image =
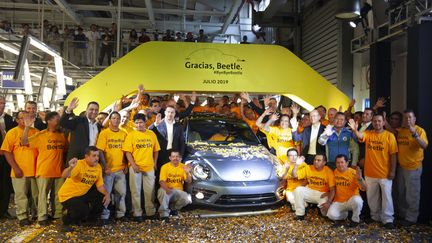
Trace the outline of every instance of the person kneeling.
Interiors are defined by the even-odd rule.
[[[326,156],[324,155],[316,154],[314,160],[314,164],[307,166],[300,170],[298,170],[297,162],[292,172],[292,177],[300,179],[307,179],[308,183],[307,187],[301,186],[297,187],[294,191],[295,204],[296,210],[295,212],[297,220],[303,220],[305,213],[305,202],[317,204],[323,216],[327,215],[327,211],[331,204],[335,193],[335,184],[333,171],[329,167],[325,166],[326,162]]]
[[[167,220],[170,214],[170,204],[173,205],[171,209],[171,215],[176,215],[178,210],[182,208],[191,203],[191,198],[189,194],[183,191],[183,183],[185,182],[190,183],[191,181],[190,166],[181,163],[181,156],[179,151],[171,151],[169,158],[170,162],[162,166],[159,179],[160,187],[158,191],[158,198],[160,205],[159,210],[160,218],[163,220]]]
[[[99,150],[94,146],[89,146],[85,152],[85,158],[82,160],[72,159],[68,162],[69,167],[64,170],[62,174],[62,178],[67,178],[58,193],[59,199],[67,213],[62,219],[65,226],[73,224],[78,224],[82,221],[91,221],[99,218],[104,207],[110,203],[110,196],[104,187],[102,173],[102,166],[98,163],[99,157]]]
[[[359,189],[365,192],[366,188],[366,184],[362,176],[361,170],[358,166],[355,170],[348,167],[348,159],[346,155],[340,154],[336,156],[336,170],[334,171],[336,187],[336,191],[334,200],[329,209],[327,216],[330,219],[335,221],[344,220],[348,217],[348,211],[352,211],[352,221],[349,226],[354,227],[358,225],[360,221],[360,215],[363,204],[363,201],[359,194]]]

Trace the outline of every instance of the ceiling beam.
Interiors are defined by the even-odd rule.
[[[244,0],[234,0],[233,4],[232,5],[228,15],[225,19],[225,21],[222,28],[221,33],[221,34],[225,34],[228,28],[232,21],[236,16],[238,14],[238,10],[241,5],[242,5],[243,1]]]
[[[170,14],[180,16],[184,15],[207,16],[226,16],[228,12],[224,11],[201,11],[185,9],[168,9],[154,8],[153,11],[156,14]],[[117,7],[116,6],[102,5],[89,5],[69,4],[70,8],[74,11],[80,11],[78,10],[87,11],[116,11]],[[28,9],[34,10],[38,9],[38,5],[30,3],[18,3],[4,2],[0,2],[0,8]],[[148,9],[140,7],[122,7],[122,12],[135,13],[148,13]],[[59,7],[54,5],[50,6],[45,6],[45,10],[59,10]]]
[[[64,12],[78,25],[82,25],[82,21],[81,19],[69,5],[66,1],[62,0],[54,0],[63,12]]]
[[[147,11],[149,19],[149,20],[154,27],[155,24],[155,20],[154,13],[151,0],[145,0],[145,4]]]

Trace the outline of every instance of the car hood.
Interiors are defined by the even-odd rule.
[[[258,181],[270,179],[275,169],[275,159],[263,145],[248,145],[241,143],[217,144],[198,144],[189,144],[191,154],[197,159],[203,161],[224,181]]]

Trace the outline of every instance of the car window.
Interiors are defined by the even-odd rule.
[[[223,120],[213,120],[210,119],[206,120],[189,120],[188,137],[188,142],[200,142],[221,143],[225,143],[238,142],[250,144],[258,144],[259,142],[255,135],[246,123],[234,121],[235,122],[230,122]]]

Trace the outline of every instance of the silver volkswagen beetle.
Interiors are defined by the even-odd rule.
[[[193,204],[223,207],[254,206],[272,205],[282,200],[284,196],[285,182],[278,175],[277,171],[279,163],[276,157],[263,146],[247,124],[241,120],[212,114],[198,113],[183,120],[186,135],[187,149],[184,160],[185,164],[191,164],[192,168],[193,182],[185,188],[192,194]]]

